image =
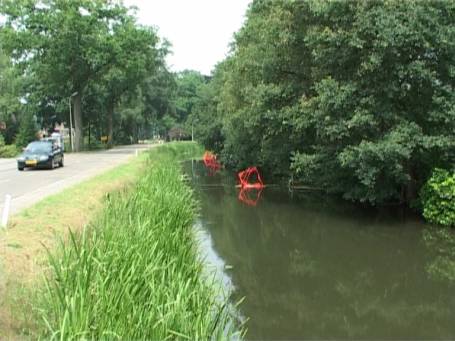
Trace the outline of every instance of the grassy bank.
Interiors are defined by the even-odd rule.
[[[107,193],[115,192],[128,187],[135,183],[144,170],[146,155],[141,153],[138,157],[132,157],[128,163],[116,167],[104,173],[44,199],[31,207],[12,217],[7,230],[0,229],[0,340],[9,339],[18,339],[30,319],[30,301],[27,292],[29,287],[34,287],[38,279],[42,278],[43,269],[47,266],[47,256],[43,245],[50,249],[55,249],[59,237],[67,235],[68,230],[78,231],[102,211]]]
[[[192,227],[196,208],[191,191],[183,182],[178,161],[201,153],[196,145],[186,143],[168,145],[152,150],[147,163],[151,166],[131,189],[122,190],[109,196],[102,214],[79,233],[72,233],[69,241],[61,244],[59,250],[50,252],[50,267],[45,288],[40,291],[36,309],[40,321],[46,321],[35,326],[37,334],[45,338],[62,339],[126,339],[130,340],[197,339],[208,339],[224,335],[229,318],[223,304],[216,299],[217,295],[213,285],[202,278],[202,265],[198,258]]]

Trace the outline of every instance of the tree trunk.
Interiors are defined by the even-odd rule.
[[[417,199],[418,195],[418,190],[416,176],[416,172],[414,167],[410,165],[408,165],[408,174],[410,178],[410,180],[402,187],[401,194],[401,199],[402,203],[404,203],[408,204]]]
[[[83,124],[82,119],[81,104],[81,100],[82,96],[80,90],[74,97],[73,101],[74,105],[74,151],[77,152],[81,151],[83,142]]]
[[[406,187],[406,201],[408,204],[417,199],[418,195],[417,181],[416,181],[414,172],[411,174],[411,178]]]
[[[88,126],[88,143],[90,149],[91,143],[91,128],[90,121],[89,119]]]
[[[108,145],[110,147],[112,147],[113,143],[113,123],[114,109],[114,105],[113,103],[109,103],[107,109],[107,121]]]

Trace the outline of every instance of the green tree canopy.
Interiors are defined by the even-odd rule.
[[[192,114],[194,107],[198,104],[199,98],[198,91],[201,86],[206,83],[206,77],[200,73],[196,71],[190,70],[186,70],[176,74],[176,86],[175,103],[177,116],[179,121],[184,121],[188,116]]]
[[[409,201],[415,198],[417,191],[435,166],[446,167],[454,162],[455,136],[455,94],[454,90],[455,64],[455,6],[453,2],[391,1],[271,1],[255,0],[250,6],[245,24],[236,35],[231,54],[219,70],[223,80],[206,105],[212,111],[214,97],[222,133],[219,140],[225,162],[238,169],[255,164],[274,174],[292,174],[301,181],[340,194],[349,199],[377,203],[388,201]],[[208,139],[210,132],[202,134]]]
[[[99,82],[103,77],[107,84],[110,97],[115,98],[128,87],[125,75],[133,77],[150,69],[148,64],[153,64],[154,52],[158,38],[153,30],[139,27],[135,24],[135,19],[128,13],[128,9],[121,2],[110,0],[21,0],[17,1],[3,0],[1,10],[6,16],[6,22],[2,31],[2,39],[15,60],[21,63],[24,73],[33,75],[35,80],[41,84],[47,94],[56,94],[63,100],[73,95],[74,107],[75,146],[77,151],[81,148],[83,135],[82,97],[91,82]]]
[[[0,132],[0,133],[4,135],[5,142],[9,144],[12,143],[18,126],[14,121],[18,116],[18,114],[21,110],[20,96],[22,84],[16,69],[13,66],[9,57],[2,51],[0,45],[0,122],[6,123],[6,130]]]

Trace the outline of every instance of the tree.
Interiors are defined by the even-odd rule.
[[[21,0],[15,1],[3,0],[1,10],[7,19],[3,31],[3,39],[16,60],[21,62],[26,73],[33,74],[46,88],[46,92],[58,94],[62,98],[68,98],[71,94],[75,94],[73,98],[74,106],[75,150],[80,151],[83,140],[82,98],[90,81],[97,80],[109,71],[119,54],[120,47],[114,37],[115,29],[129,19],[126,8],[118,2],[109,0],[45,0],[41,1],[33,0]]]
[[[187,119],[187,123],[194,134],[195,138],[208,149],[221,154],[224,144],[223,124],[222,120],[223,116],[221,111],[217,108],[220,104],[220,93],[223,87],[225,79],[224,66],[227,62],[222,62],[216,66],[215,70],[210,80],[205,83],[198,86],[195,96],[198,100],[195,103]]]
[[[21,117],[19,131],[15,143],[19,147],[24,147],[32,141],[36,140],[37,136],[37,132],[38,130],[36,124],[36,120],[33,114],[27,113]]]
[[[277,175],[285,175],[289,174],[290,153],[302,144],[302,137],[296,134],[291,123],[299,111],[297,107],[299,99],[310,90],[310,76],[311,62],[310,53],[303,42],[304,26],[309,20],[306,12],[307,2],[275,1],[277,2],[256,1],[251,4],[247,14],[247,21],[235,38],[232,54],[224,66],[224,84],[221,90],[219,108],[223,113],[223,125],[224,145],[222,154],[226,162],[236,168],[243,168],[253,164],[260,166],[269,173]]]
[[[147,77],[140,87],[144,102],[144,127],[149,130],[151,136],[165,136],[168,130],[167,126],[165,121],[175,121],[176,113],[174,100],[176,88],[176,80],[174,74],[168,70],[164,61],[164,57],[169,53],[169,43],[164,41],[159,51],[161,56],[155,72]]]
[[[192,114],[194,108],[197,104],[199,100],[198,93],[200,87],[205,84],[207,79],[200,72],[191,70],[185,70],[176,74],[176,83],[175,104],[177,117],[176,117],[178,121],[183,122],[187,119],[188,116]]]
[[[455,15],[455,6],[446,2],[353,2],[324,4],[316,2],[309,8],[316,22],[305,41],[312,52],[314,67],[313,71],[314,93],[300,103],[302,115],[299,121],[302,134],[313,137],[312,145],[299,149],[293,164],[301,169],[312,168],[313,172],[306,179],[312,182],[321,177],[329,180],[324,187],[343,193],[345,198],[376,203],[387,201],[409,202],[415,199],[419,188],[435,166],[443,166],[454,161],[449,159],[450,151],[454,146],[455,118],[453,108],[455,101],[453,94],[454,79],[449,70],[454,66],[454,47],[447,43],[455,38],[451,25]],[[432,22],[437,23],[438,29],[434,29]]]
[[[221,153],[225,162],[236,169],[255,164],[272,174],[293,176],[306,183],[342,195],[347,199],[373,203],[412,201],[434,167],[446,167],[454,163],[455,107],[454,77],[455,57],[455,32],[452,28],[455,17],[455,5],[450,2],[391,1],[381,2],[272,1],[256,0],[250,5],[244,25],[235,37],[231,53],[220,70],[222,83],[205,105],[208,111],[216,97],[216,111],[222,126],[218,141],[209,143],[222,145]],[[207,120],[199,123],[209,128]]]
[[[105,102],[107,113],[107,132],[109,144],[113,144],[113,133],[114,109],[125,93],[129,92],[134,94],[141,83],[145,81],[148,75],[155,73],[157,67],[161,62],[160,58],[164,57],[160,53],[158,46],[159,40],[153,29],[142,27],[136,27],[133,21],[129,20],[116,28],[114,36],[119,52],[117,57],[111,68],[103,77],[101,81],[105,89]]]
[[[9,57],[4,54],[0,45],[0,122],[4,122],[6,124],[5,139],[7,144],[11,144],[16,133],[17,125],[14,121],[21,108],[20,97],[20,80],[15,69],[14,68]]]

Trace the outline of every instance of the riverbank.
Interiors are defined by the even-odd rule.
[[[180,143],[162,146],[150,152],[141,163],[135,176],[127,186],[120,186],[103,196],[101,207],[85,228],[74,229],[65,242],[60,243],[59,247],[50,247],[50,262],[39,267],[46,272],[46,285],[34,278],[30,281],[36,289],[30,291],[30,285],[26,288],[27,296],[16,291],[17,300],[28,314],[23,314],[20,323],[10,323],[10,332],[28,334],[32,339],[37,337],[70,339],[83,337],[89,339],[156,339],[175,338],[206,339],[223,332],[228,317],[221,303],[216,301],[215,288],[201,278],[202,265],[197,256],[192,226],[196,208],[189,188],[183,183],[178,161],[202,154],[200,148],[194,144]]]

